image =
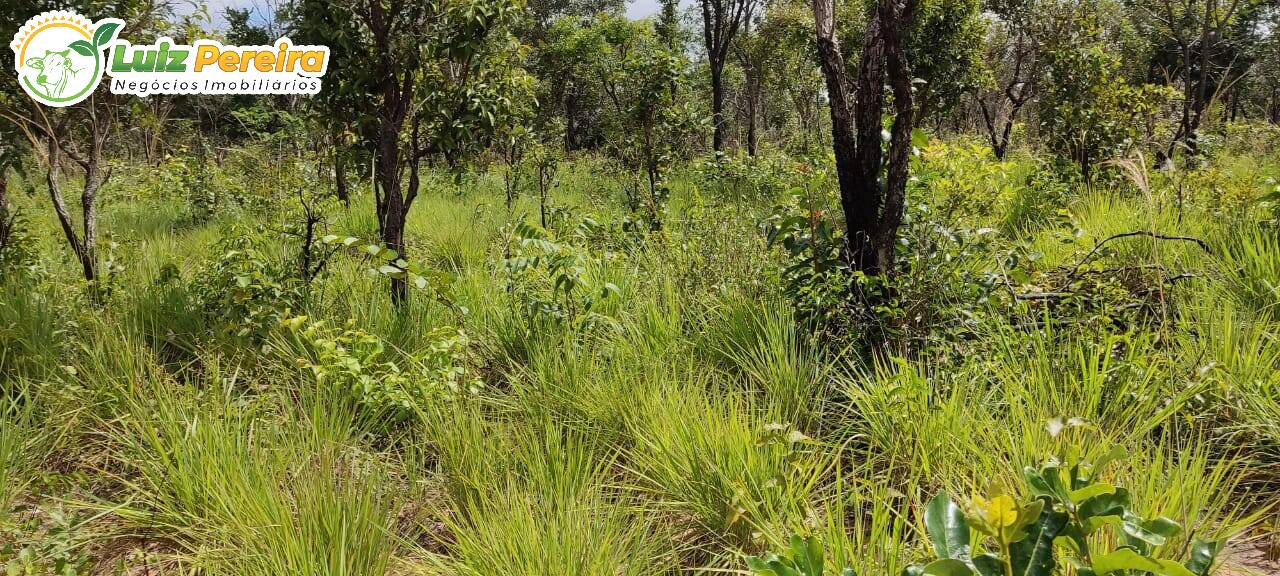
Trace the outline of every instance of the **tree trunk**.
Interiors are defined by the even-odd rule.
[[[760,114],[759,109],[760,101],[762,97],[759,76],[758,72],[753,64],[744,59],[744,71],[746,78],[747,99],[746,103],[747,123],[747,144],[748,154],[753,157],[757,155],[758,143],[758,137],[757,128]]]
[[[345,151],[340,144],[335,143],[333,153],[333,157],[335,177],[335,189],[336,197],[343,203],[346,208],[350,208],[350,203],[349,184],[347,179]]]
[[[713,144],[713,148],[717,153],[724,149],[724,134],[725,128],[723,114],[724,99],[723,84],[723,58],[713,58],[710,63],[712,98]]]
[[[70,247],[81,265],[83,278],[91,283],[97,279],[98,273],[95,249],[96,237],[96,192],[102,181],[95,164],[93,170],[86,169],[84,193],[81,199],[83,214],[83,237],[77,231],[73,219],[68,210],[60,189],[59,156],[59,148],[55,137],[51,136],[48,140],[48,164],[46,174],[46,182],[57,218]]]
[[[894,241],[902,219],[913,116],[910,71],[902,45],[905,24],[914,14],[915,0],[908,0],[906,8],[899,9],[896,0],[882,0],[876,13],[866,29],[856,88],[856,104],[850,96],[845,66],[836,35],[833,0],[813,0],[818,52],[829,95],[833,145],[842,206],[846,222],[846,244],[844,257],[852,269],[872,275],[892,273]],[[895,117],[892,130],[886,184],[882,193],[879,181],[882,159],[881,137],[886,63],[891,69],[889,75],[895,102]]]
[[[381,133],[377,166],[377,176],[380,192],[376,200],[377,204],[380,238],[385,247],[396,252],[400,258],[406,258],[404,242],[404,232],[407,213],[407,208],[401,184],[399,165],[399,128],[391,123],[384,123]],[[405,278],[391,278],[390,295],[393,303],[400,305],[407,299],[407,283]]]
[[[0,168],[0,254],[5,250],[13,233],[13,223],[15,219],[10,210],[7,198],[7,191],[8,187],[7,174],[5,168]]]

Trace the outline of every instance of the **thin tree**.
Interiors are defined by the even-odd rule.
[[[992,10],[998,19],[990,23],[984,56],[992,74],[992,85],[978,87],[973,95],[979,109],[993,152],[997,159],[1003,159],[1008,150],[1013,126],[1021,110],[1035,94],[1036,80],[1039,76],[1040,62],[1038,55],[1039,42],[1031,35],[1031,12],[1027,4],[1014,3],[1005,10]]]
[[[320,98],[328,100],[327,110],[348,110],[364,144],[373,155],[375,208],[381,242],[403,259],[407,258],[405,238],[407,216],[419,192],[422,162],[432,156],[452,162],[469,147],[490,136],[504,116],[510,75],[495,60],[509,44],[500,42],[508,22],[520,9],[511,0],[473,0],[451,5],[403,0],[305,0],[301,5],[298,27],[302,40],[331,47],[330,73]],[[400,274],[391,276],[390,296],[397,305],[407,300],[408,278]]]
[[[49,109],[31,100],[21,101],[19,97],[12,100],[14,106],[0,106],[0,116],[18,128],[28,139],[44,172],[47,190],[63,233],[81,268],[84,279],[90,282],[98,280],[99,264],[97,258],[97,195],[110,178],[111,171],[106,162],[104,152],[118,122],[115,117],[118,107],[117,97],[100,89],[85,101],[63,110]],[[63,192],[65,181],[62,168],[66,159],[82,171],[83,178],[80,195],[80,221],[76,222],[68,207]]]
[[[895,239],[903,218],[914,115],[911,70],[904,47],[904,37],[917,11],[917,0],[880,0],[866,27],[856,83],[850,81],[836,33],[834,0],[812,0],[812,8],[815,20],[818,52],[829,95],[833,143],[842,209],[846,220],[845,259],[853,270],[873,275],[893,273]],[[886,108],[885,83],[891,87],[893,116],[887,159],[882,148],[882,116]]]
[[[1243,0],[1158,0],[1157,5],[1151,12],[1156,21],[1162,24],[1163,32],[1175,45],[1177,53],[1177,74],[1180,78],[1182,99],[1178,128],[1163,155],[1164,159],[1171,159],[1179,144],[1185,149],[1189,158],[1194,160],[1199,154],[1198,133],[1206,110],[1212,100],[1216,98],[1225,78],[1229,75],[1231,65],[1222,66],[1216,62],[1217,58],[1230,50],[1232,39],[1224,33],[1243,7],[1251,6],[1254,2]]]
[[[724,94],[723,73],[734,38],[751,13],[755,0],[699,0],[702,14],[704,47],[707,53],[712,95],[713,149],[718,152],[723,150],[725,129],[723,112],[724,106]]]

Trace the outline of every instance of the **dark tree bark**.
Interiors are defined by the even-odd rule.
[[[914,111],[911,89],[912,77],[903,44],[904,33],[915,15],[916,0],[907,0],[902,6],[895,0],[881,0],[866,29],[856,85],[856,103],[851,96],[846,69],[835,32],[834,0],[813,0],[818,51],[829,94],[833,144],[842,208],[846,221],[846,244],[844,257],[852,269],[874,275],[893,273],[894,243],[903,215]],[[885,105],[884,88],[887,81],[892,90],[894,111],[887,167],[882,165],[884,159],[881,145],[882,117]],[[886,175],[883,191],[878,180],[883,167]]]
[[[345,208],[350,208],[350,189],[347,177],[347,163],[348,145],[344,138],[341,134],[335,133],[332,136],[332,147],[335,193],[336,198],[343,203]]]
[[[14,231],[14,222],[16,217],[12,212],[9,206],[7,196],[8,188],[7,169],[0,166],[0,252],[3,252],[8,245]]]
[[[757,154],[758,144],[757,130],[760,114],[760,105],[762,97],[761,74],[755,58],[757,47],[743,47],[740,41],[735,52],[743,70],[745,79],[744,94],[744,112],[746,123],[746,138],[748,154],[753,157]],[[743,26],[743,38],[750,36],[751,15],[749,11]]]
[[[723,151],[725,136],[723,106],[724,102],[723,69],[735,36],[750,12],[755,0],[699,0],[703,17],[704,39],[704,46],[707,52],[712,94],[713,147],[716,152]]]
[[[404,237],[406,218],[417,188],[411,188],[408,198],[404,193],[401,182],[404,165],[401,158],[400,140],[414,93],[416,66],[399,62],[391,46],[393,34],[391,16],[381,2],[372,2],[364,16],[373,36],[377,59],[375,73],[381,105],[377,117],[378,126],[375,135],[376,162],[375,199],[381,242],[407,260]],[[391,278],[390,297],[397,306],[407,300],[407,279],[402,276]],[[417,158],[412,158],[413,174],[417,174]]]
[[[335,193],[338,199],[343,203],[346,208],[350,208],[350,199],[349,184],[346,171],[346,162],[345,155],[342,150],[335,149],[334,167],[335,171]]]

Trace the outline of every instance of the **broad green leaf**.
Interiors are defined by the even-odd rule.
[[[1172,538],[1177,536],[1182,533],[1182,528],[1180,524],[1173,520],[1163,516],[1146,522],[1143,525],[1145,529],[1153,533],[1159,534],[1167,538]]]
[[[1197,576],[1207,576],[1221,548],[1220,543],[1212,541],[1207,541],[1196,539],[1191,548],[1191,555],[1185,565],[1185,567]]]
[[[1004,563],[1002,559],[994,554],[990,553],[984,553],[973,558],[974,567],[981,576],[1004,576]]]
[[[1162,570],[1158,573],[1164,576],[1198,576],[1187,568],[1173,560],[1161,559],[1156,561],[1162,566]]]
[[[766,561],[754,556],[752,556],[747,558],[747,567],[754,573],[761,576],[777,576],[775,572],[768,566]]]
[[[1078,504],[1092,497],[1115,493],[1116,488],[1112,485],[1107,483],[1098,482],[1070,492],[1069,497],[1072,502]]]
[[[1095,496],[1080,503],[1077,512],[1080,519],[1087,522],[1091,528],[1095,529],[1100,524],[1094,520],[1106,517],[1122,517],[1130,502],[1128,491],[1123,488],[1117,488],[1114,492]]]
[[[950,558],[968,561],[970,557],[970,528],[960,508],[943,491],[936,495],[925,510],[925,520],[926,530],[933,544],[935,552],[940,559]]]
[[[1034,526],[1043,516],[1042,512],[1047,508],[1052,512],[1052,506],[1047,498],[1041,498],[1017,509],[1016,516],[1014,523],[1002,529],[1006,542],[1017,542],[1031,534],[1028,528]]]
[[[972,576],[973,570],[963,561],[952,558],[943,558],[932,562],[926,565],[923,570],[922,574],[926,576]]]
[[[1093,471],[1095,475],[1101,472],[1114,461],[1125,458],[1128,454],[1127,450],[1121,446],[1117,446],[1093,464]]]
[[[1056,565],[1053,550],[1054,540],[1062,532],[1068,521],[1068,514],[1053,509],[1052,506],[1045,506],[1046,499],[1037,500],[1043,507],[1035,522],[1026,527],[1023,537],[1009,545],[1009,557],[1015,576],[1052,576]]]
[[[1136,570],[1144,572],[1162,573],[1164,567],[1154,559],[1141,555],[1131,548],[1123,547],[1112,552],[1096,557],[1092,567],[1095,573],[1100,576],[1124,570]]]

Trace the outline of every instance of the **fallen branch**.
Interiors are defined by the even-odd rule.
[[[1097,242],[1091,250],[1073,268],[1072,274],[1068,276],[1068,282],[1078,276],[1080,267],[1088,263],[1100,250],[1103,246],[1112,241],[1132,237],[1142,236],[1165,241],[1181,241],[1194,243],[1210,255],[1215,254],[1207,242],[1196,237],[1166,235],[1148,231],[1139,230],[1115,234]]]

